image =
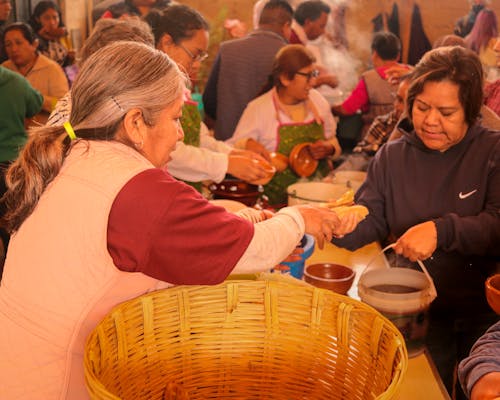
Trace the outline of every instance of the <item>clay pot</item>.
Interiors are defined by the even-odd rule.
[[[258,186],[240,180],[232,179],[226,179],[219,183],[212,183],[209,187],[214,199],[226,199],[238,201],[250,207],[255,205],[261,193],[259,190]]]
[[[261,167],[266,171],[267,175],[263,178],[253,181],[250,182],[251,184],[256,185],[264,185],[268,183],[273,177],[276,172],[276,168],[272,165],[266,161],[256,159],[252,160],[256,163],[260,164]]]
[[[289,162],[290,166],[294,172],[298,175],[302,177],[309,177],[314,173],[318,166],[318,160],[314,159],[308,147],[313,143],[308,142],[304,142],[297,145],[293,147],[290,153],[289,158]]]
[[[274,167],[275,167],[277,172],[282,172],[287,168],[289,161],[288,157],[280,153],[276,152],[272,152],[271,154],[270,152],[271,162]]]
[[[485,283],[485,289],[487,301],[490,306],[496,313],[500,315],[500,273],[492,276],[487,279]]]
[[[348,267],[342,265],[329,263],[319,263],[306,266],[304,272],[304,277],[305,281],[319,288],[328,289],[340,294],[345,295],[352,285],[355,277],[355,271]]]

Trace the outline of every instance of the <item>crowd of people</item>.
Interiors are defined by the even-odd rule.
[[[267,271],[291,255],[305,233],[313,235],[320,247],[327,241],[353,251],[371,242],[394,243],[394,251],[411,261],[424,260],[439,295],[430,307],[430,325],[425,344],[452,399],[492,399],[500,395],[500,344],[498,318],[489,308],[484,295],[484,281],[500,268],[500,79],[500,45],[496,16],[486,0],[473,0],[468,14],[455,23],[455,31],[440,37],[415,65],[403,64],[401,40],[395,32],[375,31],[371,43],[371,67],[360,74],[359,82],[343,102],[330,102],[322,95],[321,88],[339,86],[339,76],[325,66],[315,45],[334,13],[330,5],[320,0],[294,2],[283,0],[257,1],[254,31],[220,44],[211,67],[200,106],[189,91],[208,55],[210,25],[203,15],[192,7],[163,0],[124,0],[102,10],[79,54],[73,54],[58,5],[50,0],[38,2],[29,21],[7,23],[11,2],[0,0],[0,196],[0,235],[6,256],[0,287],[0,398],[86,398],[82,359],[85,337],[114,305],[151,290],[181,284],[217,284],[232,274]],[[334,210],[306,205],[286,207],[286,187],[301,178],[292,167],[281,169],[263,188],[271,210],[233,213],[209,202],[201,192],[201,181],[219,182],[228,177],[254,183],[267,176],[273,152],[288,157],[295,144],[309,143],[308,150],[319,166],[309,179],[320,180],[340,170],[367,171],[367,177],[355,195],[355,202],[370,210],[363,221],[353,212],[339,217]],[[70,80],[64,68],[76,62],[76,80]]]

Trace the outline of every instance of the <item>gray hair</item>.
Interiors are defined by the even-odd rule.
[[[150,26],[145,22],[137,18],[129,18],[125,20],[111,19],[106,18],[97,21],[91,33],[82,46],[78,61],[81,66],[89,56],[101,48],[117,41],[132,41],[154,46],[154,38]]]
[[[97,51],[90,56],[78,75],[71,90],[72,110],[69,119],[75,130],[104,129],[114,134],[115,126],[131,108],[141,108],[145,122],[153,126],[160,112],[181,96],[185,82],[176,64],[162,52],[146,45],[135,42],[120,41],[111,44]]]

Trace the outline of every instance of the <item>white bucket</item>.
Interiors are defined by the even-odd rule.
[[[287,187],[288,201],[288,206],[299,204],[310,204],[319,205],[317,204],[336,200],[344,194],[348,189],[344,184],[340,184],[320,182],[298,182]]]
[[[350,170],[343,170],[339,171],[334,171],[333,178],[332,182],[344,185],[349,188],[351,188],[356,192],[365,180],[367,174],[366,172]]]
[[[401,332],[404,336],[409,356],[413,357],[423,352],[429,323],[428,312],[429,306],[436,296],[435,287],[423,264],[419,263],[424,272],[406,268],[397,267],[369,269],[368,267],[360,277],[358,284],[358,294],[362,301],[370,305],[389,319]]]

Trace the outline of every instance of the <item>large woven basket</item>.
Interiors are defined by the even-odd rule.
[[[372,308],[358,301],[321,289],[279,281],[230,280],[216,286],[180,286],[147,294],[119,305],[106,316],[90,335],[86,344],[84,364],[86,384],[92,399],[201,399],[388,399],[394,396],[407,366],[407,354],[402,335],[389,321]]]

